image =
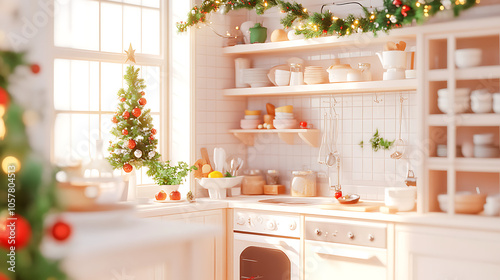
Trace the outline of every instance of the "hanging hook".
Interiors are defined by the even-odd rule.
[[[383,99],[378,99],[378,96],[375,92],[375,97],[374,102],[378,104],[379,103],[383,101]]]

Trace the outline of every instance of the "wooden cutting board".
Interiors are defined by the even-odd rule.
[[[338,203],[326,204],[320,205],[320,208],[327,210],[335,210],[348,211],[365,212],[369,212],[378,211],[380,207],[385,205],[384,202],[371,202],[361,201],[361,199],[358,203],[354,204],[342,204]]]

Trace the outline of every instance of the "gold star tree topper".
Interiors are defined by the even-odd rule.
[[[127,58],[125,62],[128,62],[129,60],[135,63],[136,63],[135,58],[135,50],[133,49],[131,43],[129,46],[128,52],[126,49],[125,51],[127,55]]]

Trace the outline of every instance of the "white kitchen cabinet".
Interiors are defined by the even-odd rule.
[[[493,232],[483,232],[471,230],[437,228],[422,226],[405,226],[397,225],[396,229],[395,252],[395,279],[402,280],[472,280],[476,279],[487,280],[498,280],[500,276],[500,234]]]
[[[199,240],[193,249],[198,256],[202,255],[200,263],[194,263],[187,269],[191,269],[196,274],[198,279],[211,280],[226,280],[226,234],[225,236],[226,228],[226,209],[217,210],[201,211],[188,213],[159,216],[145,218],[148,219],[153,219],[159,222],[166,221],[176,221],[191,224],[195,223],[215,226],[219,228],[221,233],[214,238],[208,238],[204,240]],[[156,265],[131,272],[128,275],[135,277],[134,279],[155,280],[179,280],[167,278],[169,268],[165,265]]]

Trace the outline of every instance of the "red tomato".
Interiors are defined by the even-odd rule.
[[[342,191],[338,190],[340,191],[336,191],[334,197],[337,199],[341,197],[342,197]]]
[[[155,195],[156,200],[165,200],[167,196],[165,192],[162,190]]]
[[[170,201],[171,200],[179,200],[181,199],[181,195],[179,191],[175,190],[173,191],[169,194]]]

